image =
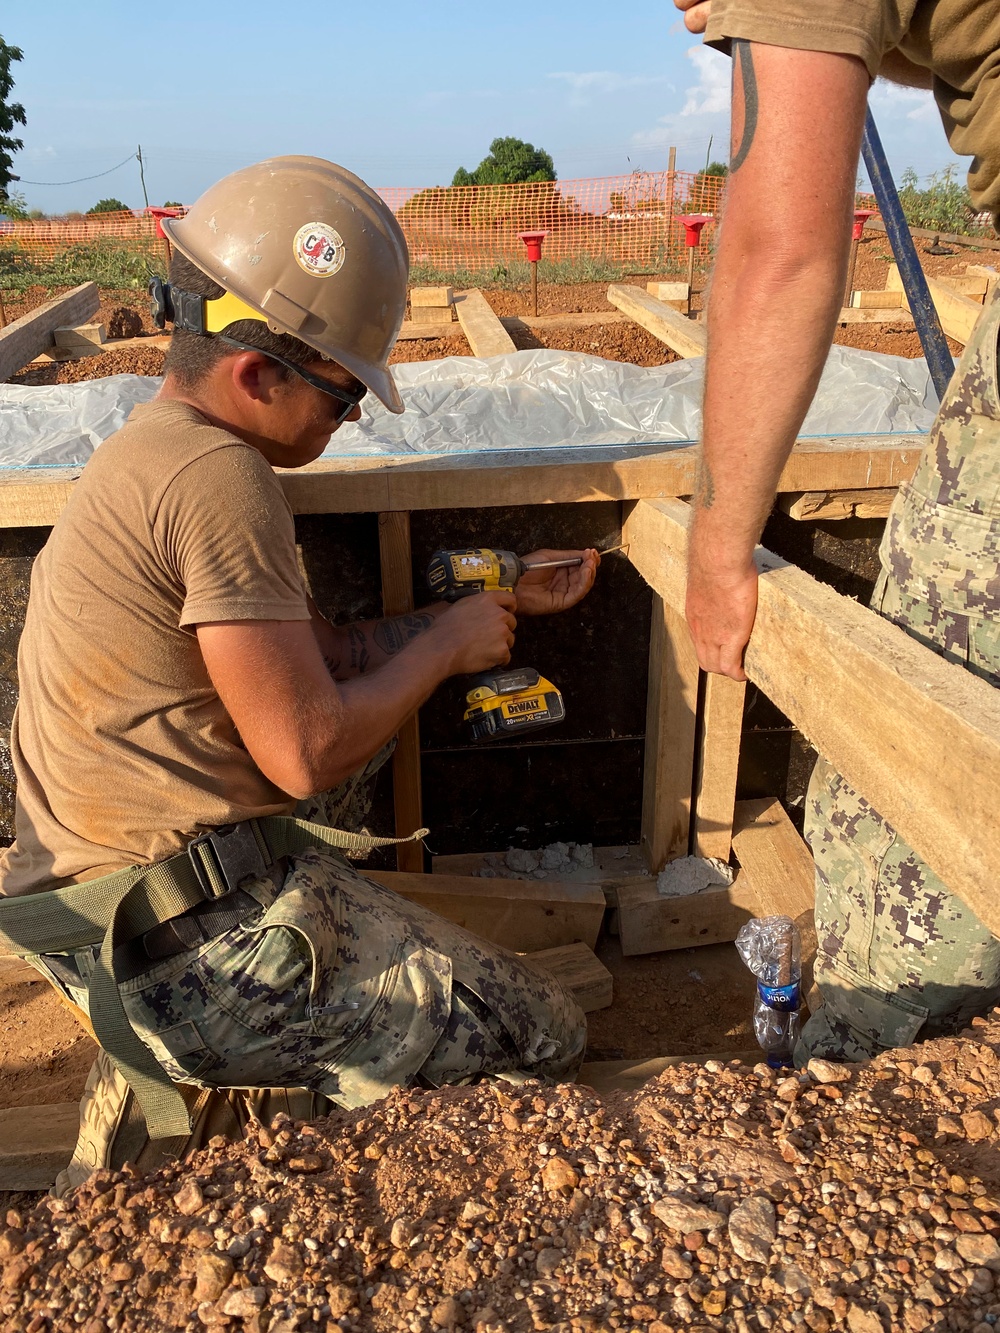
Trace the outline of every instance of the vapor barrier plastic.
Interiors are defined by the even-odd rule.
[[[489,359],[455,358],[396,366],[393,371],[408,410],[395,417],[368,396],[362,421],[343,426],[332,439],[325,456],[438,453],[692,442],[700,433],[704,358],[694,358],[660,367],[644,368],[574,353],[538,349]],[[120,426],[136,403],[150,400],[161,381],[144,377],[118,376],[76,384],[33,388],[0,384],[0,467],[81,465],[100,441]],[[925,362],[834,346],[801,434],[808,435],[868,434],[928,431],[937,403]]]

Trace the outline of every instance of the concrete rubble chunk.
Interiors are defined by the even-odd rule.
[[[689,1201],[678,1196],[665,1196],[652,1205],[652,1212],[665,1225],[673,1230],[683,1233],[712,1230],[725,1224],[727,1220],[724,1215],[705,1205]]]
[[[852,1071],[849,1066],[815,1057],[810,1059],[806,1067],[809,1075],[817,1082],[823,1084],[834,1084],[851,1081]]]
[[[776,1236],[776,1216],[773,1204],[767,1198],[753,1197],[742,1202],[730,1213],[728,1221],[729,1238],[735,1252],[742,1258],[750,1262],[766,1263]]]

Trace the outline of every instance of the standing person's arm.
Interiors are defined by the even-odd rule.
[[[869,79],[865,64],[856,57],[733,41],[732,159],[710,295],[702,458],[689,551],[687,617],[702,668],[744,680],[742,657],[756,614],[757,577],[752,555],[773,502],[779,477],[815,391],[831,344],[844,290],[854,195]]]

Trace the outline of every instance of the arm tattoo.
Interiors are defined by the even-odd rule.
[[[392,656],[399,652],[414,638],[429,628],[434,623],[434,617],[426,613],[414,612],[379,621],[374,630],[374,642],[388,656]]]
[[[702,456],[699,462],[696,487],[695,502],[698,508],[708,509],[712,507],[715,497],[715,489],[713,476],[708,463]]]
[[[731,159],[730,172],[735,173],[745,160],[751,148],[757,125],[758,113],[758,94],[750,42],[743,39],[735,39],[734,44],[739,62],[742,86],[743,108],[743,120],[741,138],[738,149],[734,149]],[[733,81],[734,104],[736,94],[735,61],[734,58]]]
[[[366,635],[358,626],[352,625],[347,627],[348,638],[350,650],[350,666],[360,674],[364,674],[370,664],[370,656]]]

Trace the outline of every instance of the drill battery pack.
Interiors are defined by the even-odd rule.
[[[532,668],[522,668],[511,671],[492,671],[477,677],[472,689],[467,693],[464,720],[471,739],[478,742],[517,738],[559,723],[565,718],[565,708],[562,695],[558,688]]]

